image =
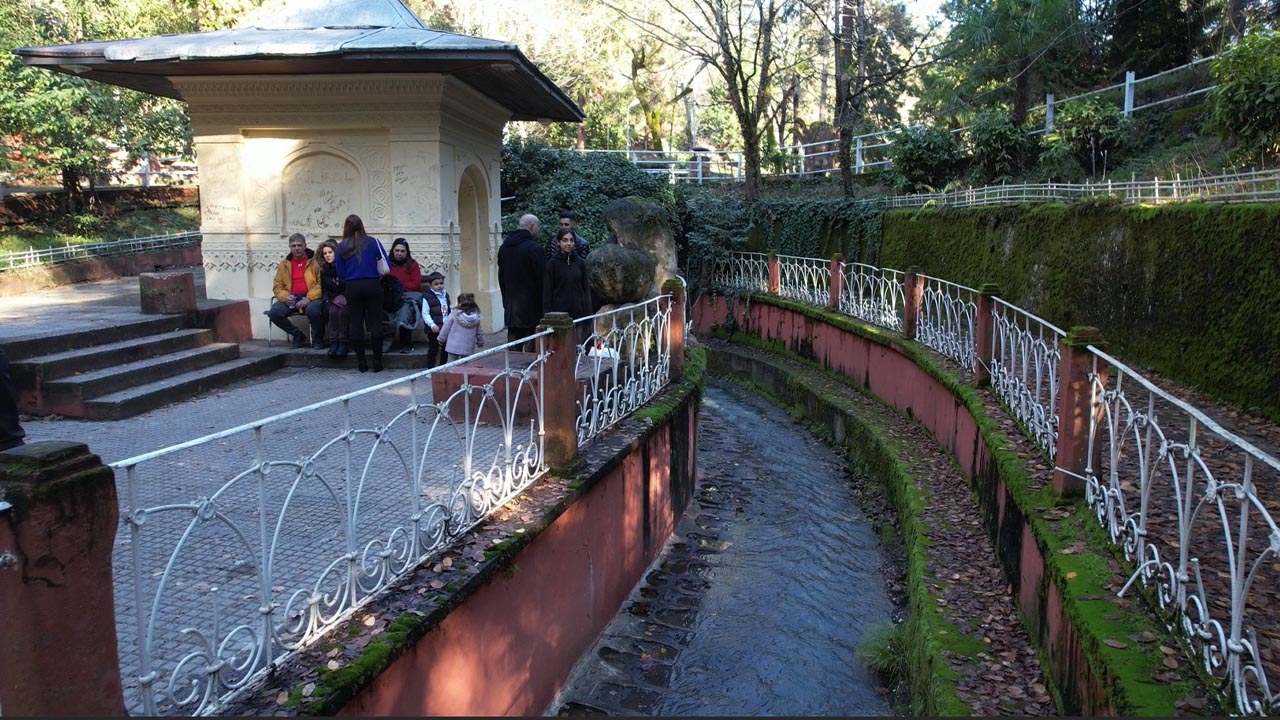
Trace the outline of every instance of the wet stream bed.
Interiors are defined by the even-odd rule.
[[[860,509],[844,459],[765,400],[733,387],[711,384],[707,389],[702,410],[698,453],[699,481],[693,501],[660,557],[592,647],[582,657],[547,712],[562,715],[886,715],[894,711],[876,678],[856,657],[858,642],[869,628],[890,622],[895,609],[886,590],[886,562],[875,533]]]

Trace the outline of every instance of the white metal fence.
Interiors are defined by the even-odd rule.
[[[1098,349],[1089,346],[1093,364],[1087,459],[1084,477],[1087,504],[1134,567],[1121,595],[1137,582],[1151,587],[1170,629],[1181,635],[1207,673],[1222,679],[1229,700],[1243,714],[1270,714],[1280,707],[1280,690],[1269,683],[1280,675],[1280,635],[1274,617],[1280,590],[1280,531],[1277,527],[1280,462]],[[992,386],[1031,439],[1054,461],[1062,422],[1059,399],[1063,330],[1009,303],[991,297],[990,377]],[[921,285],[916,338],[975,370],[984,356],[973,331],[978,309],[973,289],[925,276],[915,276]],[[831,295],[818,292],[814,268],[827,267],[828,260],[779,256],[764,261],[738,253],[720,264],[711,284],[727,291],[761,293],[773,262],[779,266],[779,296],[828,307]],[[839,305],[842,312],[887,329],[902,330],[910,275],[868,266],[846,267]]]
[[[0,254],[0,271],[11,271],[92,258],[113,257],[185,247],[200,244],[202,235],[199,231],[193,231],[168,235],[152,236],[104,242],[73,245],[37,250],[31,249]]]
[[[579,343],[575,371],[581,387],[578,400],[577,429],[578,443],[583,445],[646,403],[669,382],[671,348],[669,341],[672,296],[664,295],[641,303],[579,319],[575,323],[575,332],[586,339]]]

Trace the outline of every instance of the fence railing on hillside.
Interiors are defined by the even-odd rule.
[[[126,700],[130,712],[151,715],[212,714],[286,657],[329,633],[401,577],[459,544],[464,535],[547,472],[565,433],[582,447],[640,407],[671,382],[671,349],[684,343],[670,335],[684,330],[684,322],[672,323],[676,299],[671,294],[581,320],[576,327],[554,327],[445,365],[112,464],[121,488],[121,529],[115,552],[117,627]],[[460,548],[467,563],[485,561],[482,547]],[[577,404],[576,415],[563,411],[567,404]]]
[[[839,311],[930,346],[989,384],[1027,435],[1053,464],[1056,488],[1076,479],[1090,507],[1132,567],[1119,595],[1139,583],[1149,590],[1170,630],[1177,632],[1205,672],[1224,681],[1223,702],[1244,714],[1269,714],[1280,706],[1280,695],[1268,679],[1280,677],[1280,594],[1280,534],[1276,522],[1280,484],[1280,461],[1218,425],[1201,411],[1176,398],[1110,356],[1039,317],[994,296],[994,287],[979,291],[931,277],[833,260],[769,255],[762,267],[757,255],[733,253],[718,264],[709,284],[723,291],[775,295]],[[828,291],[824,296],[816,287],[827,267]]]
[[[1125,205],[1154,205],[1184,202],[1280,202],[1280,169],[1264,169],[1205,177],[1118,181],[1000,185],[933,193],[923,193],[866,199],[857,202],[878,204],[888,208],[911,208],[931,206],[966,208],[996,205],[1052,202],[1067,203],[1094,198],[1113,199]]]
[[[0,272],[19,270],[86,259],[113,257],[187,247],[200,244],[202,235],[199,231],[125,239],[98,243],[70,244],[59,247],[40,249],[31,248],[25,251],[17,251],[0,254]]]

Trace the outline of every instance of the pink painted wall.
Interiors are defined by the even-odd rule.
[[[759,302],[748,303],[704,294],[692,308],[695,331],[710,334],[713,325],[724,326],[729,315],[735,320],[737,331],[780,343],[792,351],[814,358],[825,367],[864,385],[877,397],[901,411],[910,411],[944,448],[953,453],[963,473],[973,484],[984,509],[988,531],[996,538],[1021,538],[1021,543],[997,548],[1007,573],[1016,574],[1019,603],[1029,627],[1047,653],[1049,669],[1059,688],[1074,695],[1063,699],[1069,714],[1114,715],[1103,688],[1108,679],[1096,676],[1082,655],[1080,637],[1063,609],[1056,585],[1044,575],[1045,558],[1024,518],[991,461],[992,456],[969,410],[949,389],[903,354],[899,342],[881,344],[793,310]]]
[[[576,660],[596,638],[656,556],[678,520],[673,508],[672,475],[692,468],[692,458],[677,458],[678,466],[672,469],[670,432],[682,426],[696,429],[696,403],[690,397],[680,411],[687,423],[674,423],[658,429],[591,485],[590,489],[515,556],[513,570],[472,595],[342,709],[340,715],[536,715],[548,706]],[[648,459],[649,544],[645,545],[645,449]]]

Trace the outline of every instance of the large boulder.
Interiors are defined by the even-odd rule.
[[[607,244],[592,251],[587,262],[591,286],[598,304],[618,304],[638,302],[649,296],[654,283],[656,262],[646,253],[614,244]]]
[[[614,200],[604,210],[605,220],[623,247],[643,252],[652,257],[656,264],[656,271],[649,295],[657,295],[663,283],[678,273],[676,246],[665,208],[657,203],[633,197]]]

